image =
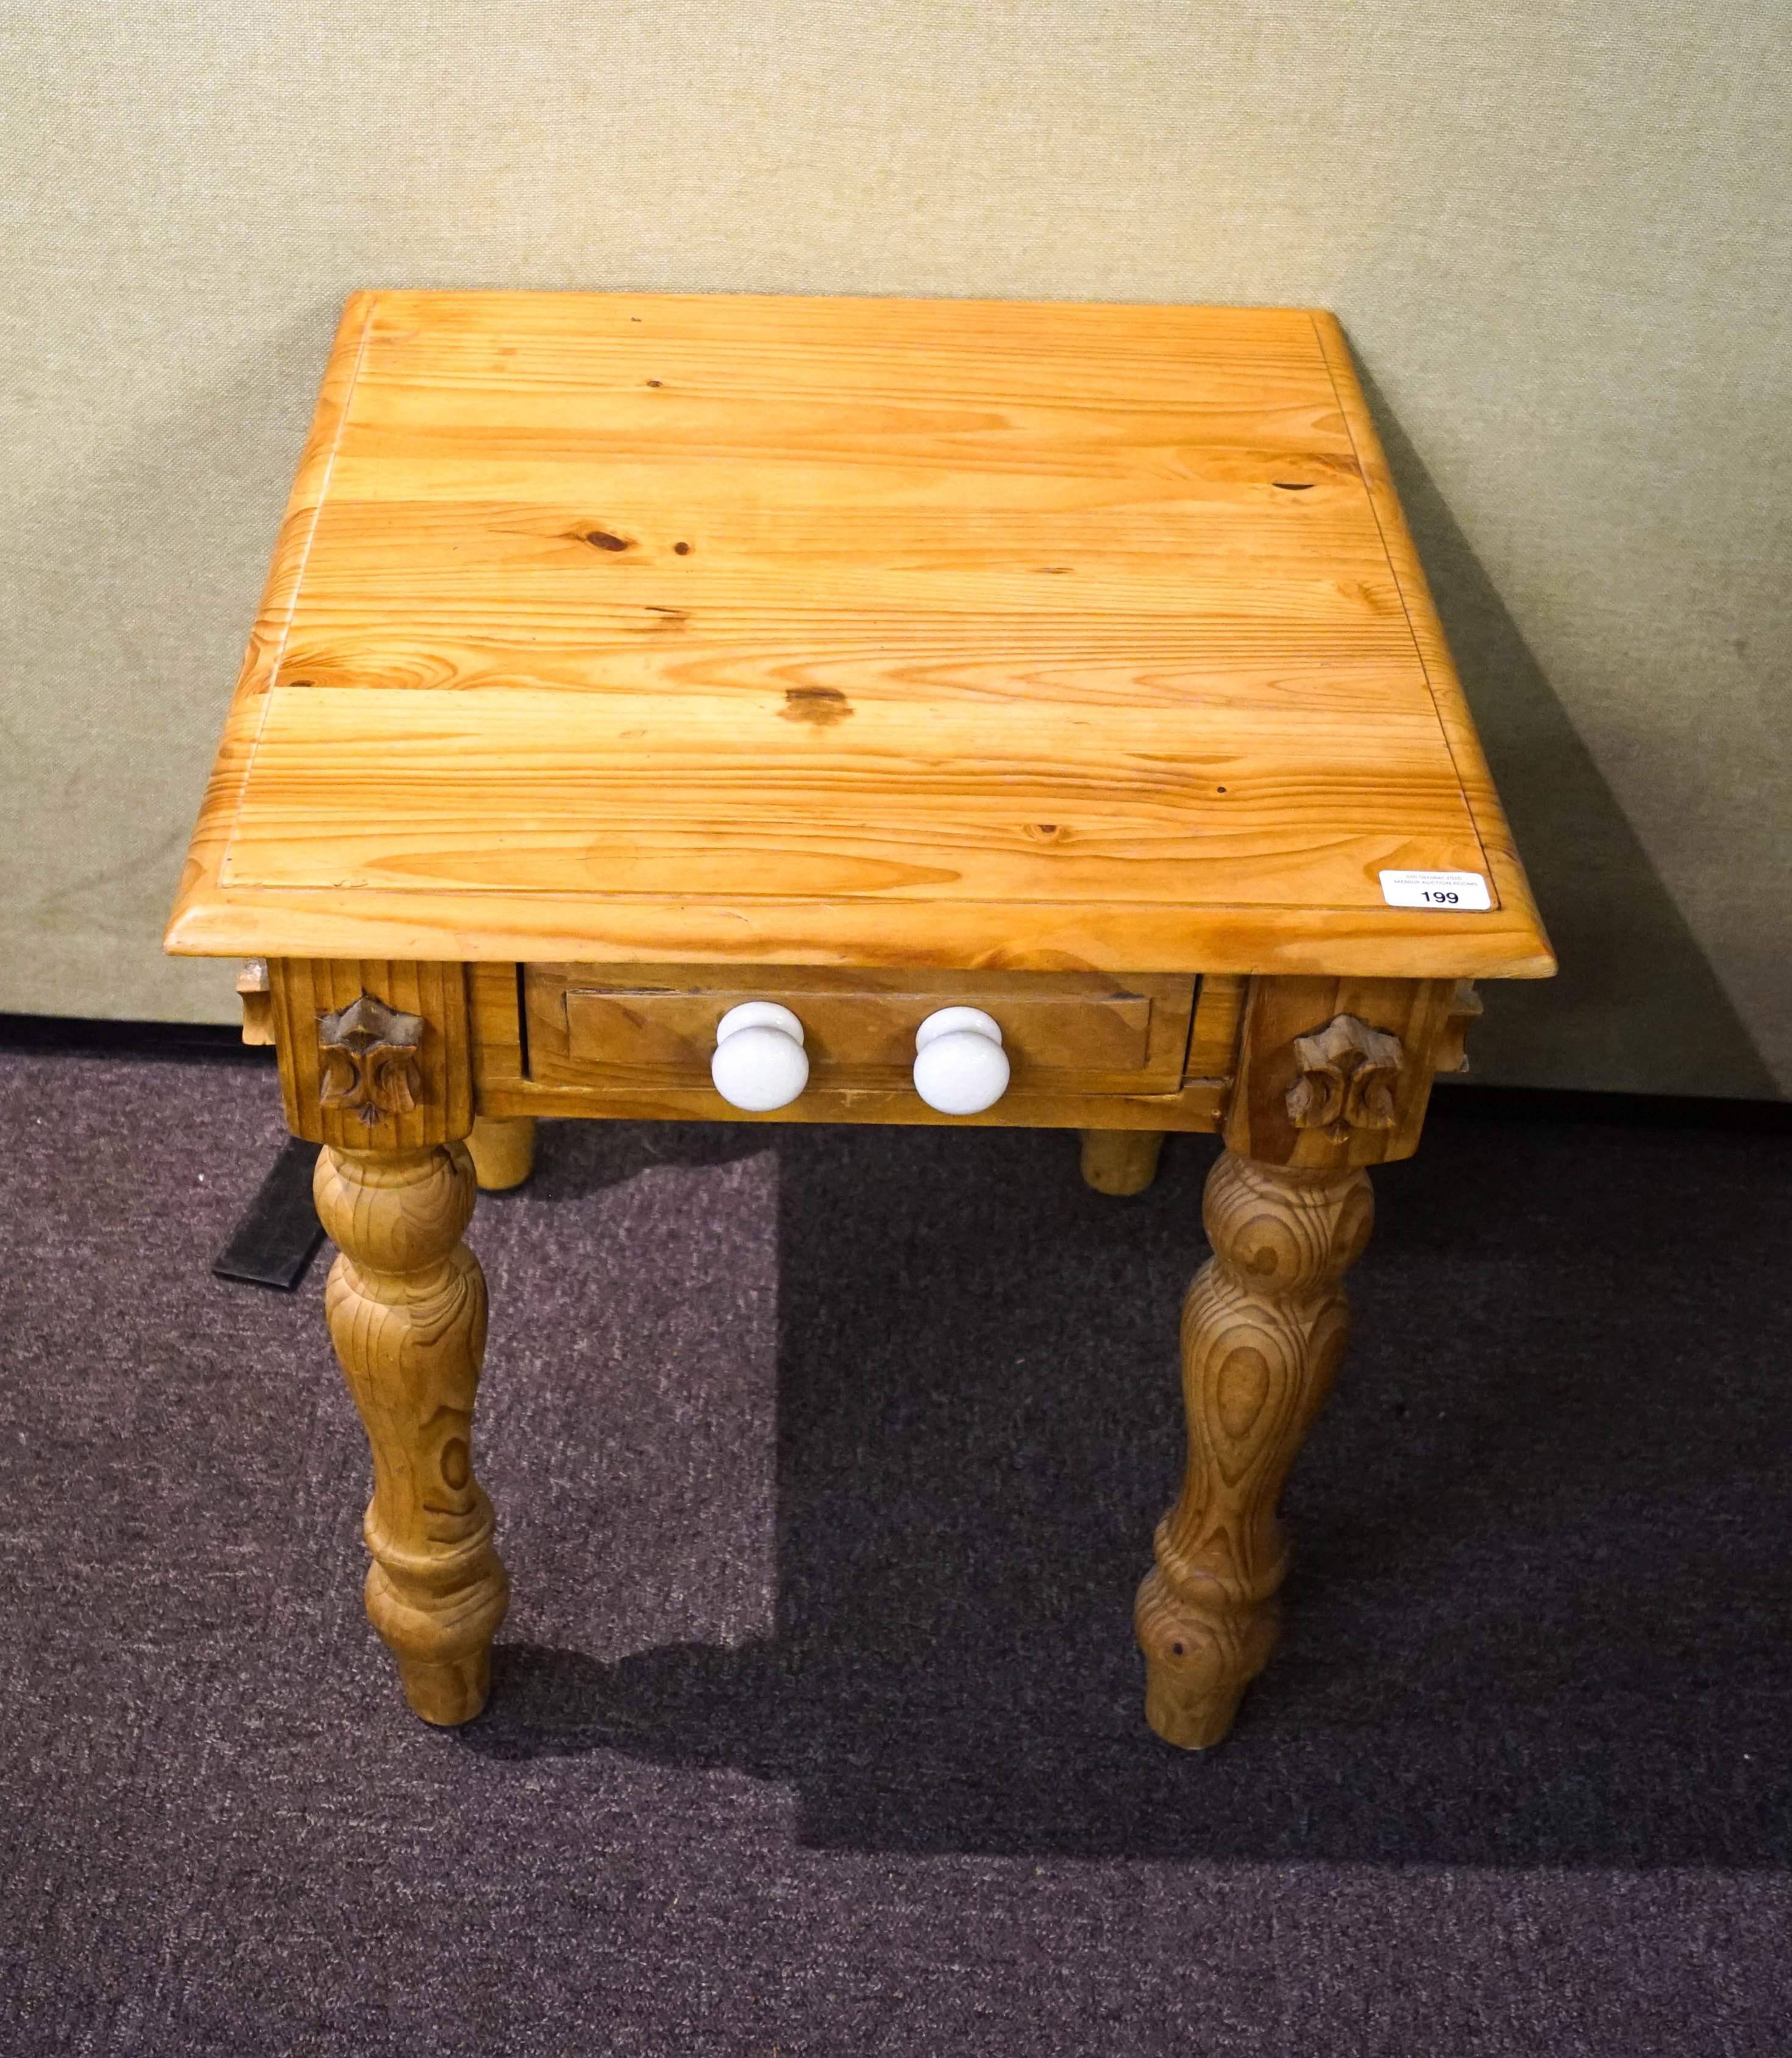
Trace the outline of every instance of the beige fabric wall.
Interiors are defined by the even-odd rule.
[[[830,0],[388,0],[35,2],[5,10],[5,573],[0,1009],[178,1019],[230,1016],[229,968],[161,959],[157,939],[340,302],[354,286],[384,284],[910,293],[1322,304],[1340,312],[1364,366],[1472,695],[1567,970],[1554,987],[1500,990],[1477,1050],[1486,1079],[1752,1095],[1792,1087],[1792,923],[1788,895],[1788,149],[1792,11],[1775,0],[1254,4]]]

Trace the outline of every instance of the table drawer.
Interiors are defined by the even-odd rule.
[[[916,1030],[929,1015],[949,1005],[981,1007],[1000,1024],[1016,1092],[1032,1088],[1085,1094],[1174,1093],[1182,1086],[1196,982],[1191,975],[986,973],[633,964],[597,966],[558,963],[526,966],[523,976],[529,1078],[545,1083],[614,1088],[709,1088],[717,1023],[732,1007],[749,999],[771,999],[790,1008],[803,1023],[813,1087],[912,1091]]]

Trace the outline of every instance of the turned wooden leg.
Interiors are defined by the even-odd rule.
[[[1150,1130],[1111,1130],[1090,1129],[1082,1131],[1081,1170],[1085,1182],[1095,1190],[1113,1195],[1130,1195],[1146,1190],[1155,1178],[1165,1133]]]
[[[1347,1340],[1348,1305],[1339,1282],[1367,1241],[1373,1208],[1368,1178],[1360,1169],[1301,1170],[1271,1166],[1226,1151],[1216,1161],[1206,1183],[1203,1214],[1214,1255],[1194,1279],[1184,1305],[1181,1347],[1189,1437],[1187,1470],[1181,1497],[1156,1532],[1156,1565],[1139,1589],[1135,1623],[1147,1664],[1146,1718],[1162,1737],[1186,1749],[1213,1746],[1227,1733],[1245,1687],[1267,1661],[1279,1634],[1276,1597],[1287,1565],[1275,1512],[1287,1472],[1333,1381]]]
[[[410,1706],[431,1723],[458,1725],[478,1714],[487,1694],[489,1644],[508,1604],[508,1579],[494,1547],[491,1504],[471,1473],[471,1416],[486,1336],[486,1286],[477,1261],[459,1239],[475,1206],[475,1174],[469,1151],[459,1142],[417,1149],[375,1152],[325,1147],[319,1157],[314,1190],[320,1220],[341,1250],[327,1285],[326,1308],[332,1337],[372,1448],[374,1486],[364,1530],[373,1560],[365,1586],[368,1614],[395,1658]]]
[[[502,1191],[517,1187],[529,1178],[533,1170],[536,1137],[536,1119],[532,1117],[504,1118],[475,1117],[466,1142],[472,1158],[478,1187],[483,1191]]]

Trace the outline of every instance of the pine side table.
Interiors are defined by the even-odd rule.
[[[1369,1167],[1416,1149],[1434,1071],[1459,1066],[1476,978],[1547,976],[1554,968],[1337,322],[1308,310],[748,297],[374,292],[348,304],[166,938],[175,952],[243,958],[252,1019],[275,1043],[290,1128],[321,1145],[316,1194],[340,1253],[328,1285],[328,1326],[373,1449],[367,1607],[419,1716],[454,1725],[478,1713],[508,1588],[471,1440],[487,1317],[483,1278],[462,1238],[476,1190],[525,1176],[537,1117],[1004,1124],[1081,1130],[1085,1177],[1115,1193],[1146,1185],[1166,1132],[1221,1131],[1204,1210],[1213,1255],[1191,1285],[1181,1327],[1189,1464],[1136,1606],[1150,1724],[1178,1746],[1216,1743],[1277,1635],[1278,1492],[1345,1348],[1344,1274],[1370,1230]]]

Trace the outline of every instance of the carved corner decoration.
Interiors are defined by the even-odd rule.
[[[322,1063],[320,1102],[324,1108],[352,1110],[368,1128],[376,1126],[383,1117],[407,1114],[417,1107],[422,1081],[419,1059],[424,1027],[423,1017],[397,1012],[364,990],[352,1003],[320,1018],[318,1032]]]
[[[1336,1142],[1346,1142],[1353,1129],[1391,1129],[1397,1122],[1393,1091],[1405,1052],[1398,1036],[1370,1027],[1353,1015],[1340,1014],[1321,1031],[1295,1038],[1293,1048],[1301,1076],[1286,1094],[1286,1107],[1294,1128],[1325,1130]]]
[[[1484,1005],[1472,980],[1459,979],[1454,983],[1437,1047],[1435,1070],[1439,1074],[1466,1072],[1471,1069],[1464,1047],[1466,1035],[1472,1023],[1484,1013]]]

